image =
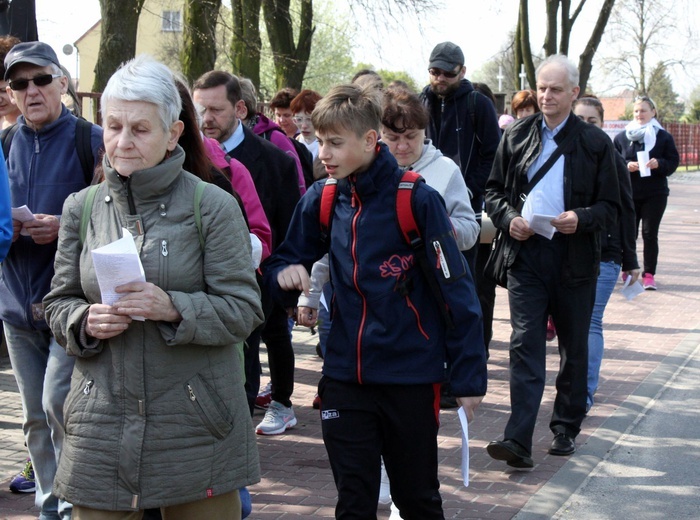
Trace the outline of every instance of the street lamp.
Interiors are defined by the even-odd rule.
[[[73,76],[74,82],[77,86],[79,83],[79,73],[80,75],[79,66],[79,52],[77,47],[72,44],[68,43],[63,46],[62,51],[64,55],[69,56],[73,54],[73,51],[75,51],[76,60],[75,63],[75,70]]]

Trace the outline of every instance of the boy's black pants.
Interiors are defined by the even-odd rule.
[[[402,385],[364,385],[342,382],[323,376],[319,384],[323,438],[328,454],[338,493],[336,519],[376,519],[380,482],[380,455],[384,458],[385,465],[391,484],[391,495],[404,520],[444,520],[439,490],[437,442],[440,384]]]

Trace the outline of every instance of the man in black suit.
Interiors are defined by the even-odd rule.
[[[293,159],[271,143],[257,136],[242,124],[240,119],[246,113],[239,80],[236,76],[224,71],[210,71],[196,81],[193,90],[193,98],[202,116],[202,131],[208,137],[218,140],[229,155],[244,164],[250,172],[272,231],[273,250],[284,240],[294,209],[300,197],[296,166]],[[272,387],[272,400],[262,421],[256,428],[257,433],[263,435],[280,434],[297,424],[290,398],[293,391],[294,377],[294,355],[288,325],[286,310],[270,303],[266,308],[266,323],[247,340],[245,367],[246,373],[246,389],[251,407],[251,411],[260,386],[259,341],[261,336],[267,347]],[[267,296],[263,293],[263,303],[267,303]]]

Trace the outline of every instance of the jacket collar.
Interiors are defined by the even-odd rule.
[[[391,182],[396,176],[398,171],[398,164],[384,143],[377,143],[378,152],[373,162],[367,170],[358,174],[354,174],[347,178],[340,181],[338,185],[344,191],[349,192],[351,182],[354,182],[356,191],[360,196],[366,196],[376,192],[384,185]]]
[[[118,202],[126,204],[127,192],[122,188],[128,183],[130,190],[138,199],[143,201],[155,199],[170,191],[180,177],[185,157],[183,149],[178,145],[168,158],[152,168],[136,171],[127,178],[120,176],[116,170],[110,164],[105,154],[103,165],[105,173],[105,180]]]

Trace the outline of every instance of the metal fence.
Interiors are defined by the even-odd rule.
[[[700,166],[700,124],[682,123],[668,123],[663,126],[673,137],[680,156],[680,166]]]

